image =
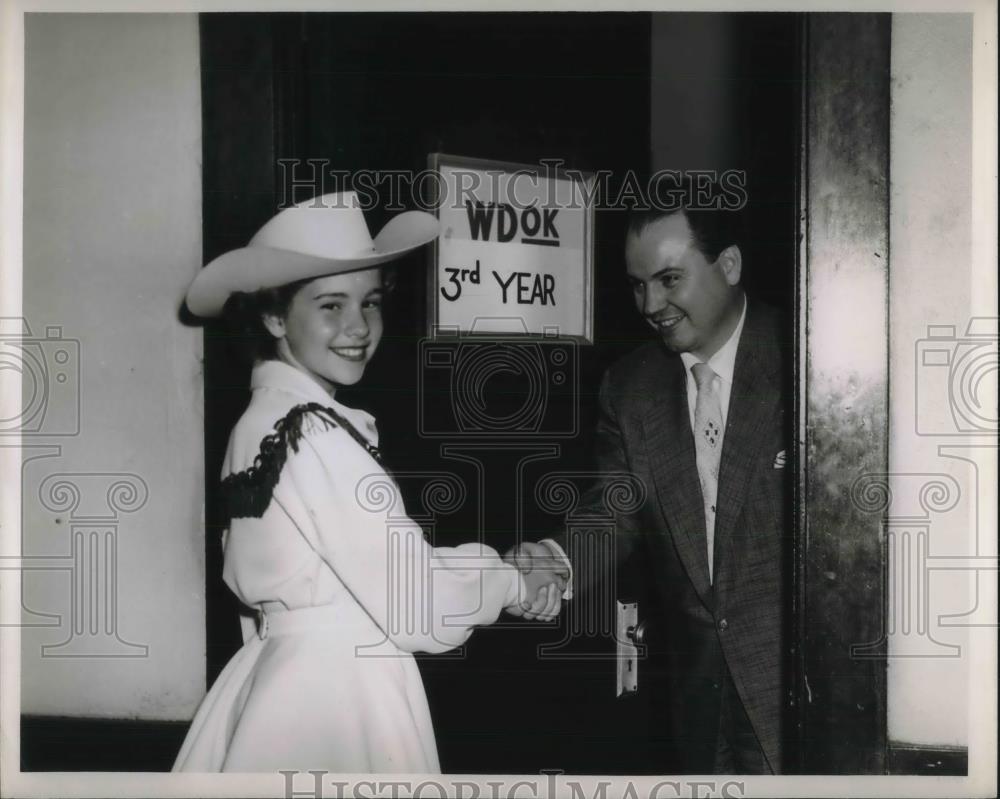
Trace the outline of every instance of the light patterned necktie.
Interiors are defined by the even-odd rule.
[[[695,408],[694,435],[696,448],[696,460],[705,512],[708,563],[710,582],[713,578],[714,539],[719,471],[723,441],[723,429],[720,399],[716,384],[716,373],[705,363],[698,363],[692,366],[692,372],[697,388],[697,398]]]

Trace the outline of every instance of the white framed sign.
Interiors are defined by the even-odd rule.
[[[594,177],[588,173],[560,170],[551,162],[538,165],[517,164],[433,153],[427,160],[435,177],[435,205],[442,230],[431,249],[428,326],[431,337],[444,330],[472,335],[570,338],[585,343],[593,343],[593,223]]]

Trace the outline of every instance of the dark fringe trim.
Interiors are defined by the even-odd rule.
[[[246,470],[228,475],[221,483],[222,497],[227,514],[227,523],[235,518],[261,518],[268,507],[288,456],[288,448],[297,453],[299,443],[303,436],[302,425],[304,417],[311,413],[322,422],[324,429],[342,427],[378,460],[378,453],[353,427],[349,422],[332,409],[315,402],[296,406],[274,425],[274,431],[263,439],[253,465]]]

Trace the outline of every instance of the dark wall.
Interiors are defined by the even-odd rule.
[[[742,174],[746,192],[743,284],[755,295],[780,308],[791,309],[794,284],[793,271],[796,222],[794,181],[798,160],[798,111],[802,87],[797,68],[799,15],[752,13],[659,13],[652,16],[651,138],[653,170],[680,170],[737,171]]]

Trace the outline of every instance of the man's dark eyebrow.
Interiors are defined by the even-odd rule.
[[[648,280],[655,280],[663,277],[670,273],[683,273],[683,269],[679,267],[669,266],[658,271],[649,277]],[[627,275],[627,278],[630,283],[640,283],[647,282],[631,275]]]

